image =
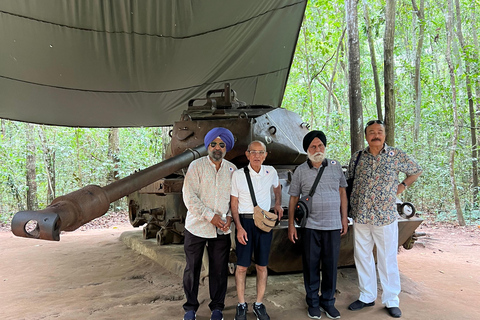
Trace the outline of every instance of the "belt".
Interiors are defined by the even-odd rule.
[[[249,219],[253,219],[253,214],[239,214],[240,218]]]

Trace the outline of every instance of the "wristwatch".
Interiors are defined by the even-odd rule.
[[[406,190],[408,188],[407,184],[403,181],[399,184],[402,184]]]

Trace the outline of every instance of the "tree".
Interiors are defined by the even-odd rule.
[[[56,196],[56,185],[55,181],[56,177],[55,172],[55,152],[53,148],[49,144],[47,140],[45,130],[46,132],[45,125],[39,128],[38,132],[40,140],[40,145],[42,149],[43,153],[43,159],[45,167],[46,174],[47,180],[47,203],[51,203]]]
[[[391,146],[395,146],[395,88],[394,84],[395,80],[394,73],[394,50],[395,28],[395,0],[386,0],[385,21],[384,48],[384,72],[385,116],[386,139],[386,143]]]
[[[447,46],[445,58],[446,58],[448,66],[450,78],[450,83],[452,98],[452,104],[454,120],[454,133],[452,139],[452,144],[450,152],[450,159],[449,164],[450,174],[450,178],[453,190],[454,199],[458,222],[461,226],[465,226],[465,223],[458,193],[458,190],[455,178],[455,155],[459,133],[458,114],[456,81],[455,72],[451,57],[452,55],[451,49],[453,36],[453,9],[452,0],[448,0],[448,10],[446,15],[447,39]]]
[[[377,119],[383,119],[382,105],[381,98],[381,91],[377,65],[375,50],[373,39],[371,32],[370,18],[369,16],[367,2],[366,0],[363,0],[364,16],[366,27],[368,41],[370,53],[372,69],[373,73],[375,89],[375,93],[377,112]]]
[[[26,157],[26,174],[27,196],[27,210],[37,210],[37,194],[36,171],[36,155],[35,132],[35,125],[28,123],[26,126],[26,150],[27,148]]]
[[[420,0],[420,8],[417,7],[416,0],[412,0],[412,5],[416,15],[418,19],[419,28],[417,48],[416,47],[415,64],[414,86],[415,92],[415,113],[414,136],[414,141],[418,141],[420,127],[421,113],[421,97],[422,93],[421,88],[420,69],[421,65],[421,59],[423,48],[424,34],[425,28],[424,5],[424,0]]]
[[[468,103],[469,107],[470,121],[470,128],[472,148],[472,158],[473,202],[477,204],[478,190],[478,156],[476,139],[476,126],[474,104],[472,92],[471,77],[470,56],[468,48],[462,32],[461,13],[459,0],[455,0],[456,17],[457,25],[457,36],[463,51],[463,55],[465,64],[465,76],[467,95]]]
[[[357,0],[345,0],[348,42],[348,63],[349,85],[348,92],[350,112],[350,126],[351,154],[364,147],[363,115],[361,95],[360,64],[360,51],[359,42]]]
[[[118,173],[120,159],[119,158],[119,128],[110,128],[108,136],[108,158],[112,165],[112,166],[107,176],[107,183],[111,183],[115,181],[119,180],[119,171]],[[116,211],[120,208],[122,201],[118,200],[113,203],[113,210]]]
[[[4,136],[5,136],[5,129],[6,131],[5,126],[5,120],[3,119],[1,119],[1,135]]]
[[[333,69],[328,86],[325,86],[328,92],[329,92],[327,102],[327,116],[326,127],[328,128],[329,123],[330,105],[331,101],[331,97],[333,97],[336,105],[337,107],[337,112],[341,114],[341,109],[340,104],[337,97],[335,95],[333,91],[334,83],[339,57],[341,45],[343,41],[346,30],[344,27],[342,34],[338,43],[335,55],[335,61]]]

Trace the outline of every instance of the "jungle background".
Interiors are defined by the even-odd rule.
[[[479,48],[477,31],[479,23],[476,13],[480,4],[479,0],[432,0],[332,1],[309,1],[300,33],[282,106],[299,114],[312,130],[323,130],[328,138],[327,156],[347,165],[354,145],[358,149],[358,141],[363,141],[363,134],[351,130],[351,103],[359,103],[363,124],[372,119],[385,119],[388,124],[388,142],[406,151],[420,163],[425,173],[404,193],[403,200],[415,204],[418,215],[460,224],[479,224],[477,150],[479,134],[477,124],[480,120],[480,93]],[[1,119],[0,146],[0,224],[8,224],[16,211],[43,209],[56,197],[73,191],[90,184],[105,185],[163,160],[165,148],[168,143],[170,127],[156,128],[72,128],[31,124]],[[112,204],[112,211],[126,211],[125,200]],[[353,81],[351,67],[357,65],[359,73],[358,81]],[[352,102],[352,84],[357,84],[358,99]],[[356,28],[358,30],[355,50],[351,43]],[[388,66],[387,61],[393,62],[393,69]]]

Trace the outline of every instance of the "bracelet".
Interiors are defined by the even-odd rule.
[[[402,184],[404,186],[405,190],[408,188],[407,184],[403,181],[399,184]]]

